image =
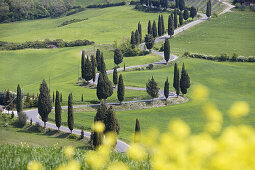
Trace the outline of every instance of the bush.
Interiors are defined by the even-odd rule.
[[[209,56],[208,55],[207,60],[214,60],[214,57],[213,56]]]
[[[245,57],[243,56],[239,56],[238,58],[237,56],[237,61],[240,62],[244,62],[245,61]]]
[[[189,57],[190,56],[190,52],[187,52],[187,50],[184,54],[185,57]]]
[[[81,133],[80,139],[83,139],[84,137],[84,130],[82,128]]]
[[[129,5],[140,5],[140,1],[130,1]]]
[[[150,70],[153,70],[153,66],[154,68],[153,64],[149,64],[146,68]]]
[[[27,120],[27,116],[24,112],[20,112],[19,114],[18,112],[18,121],[20,126],[22,127],[26,125]]]
[[[232,62],[237,61],[238,55],[235,53],[234,53],[231,59],[231,61],[234,61]]]
[[[37,121],[36,124],[34,126],[35,131],[40,133],[44,133],[45,131],[45,130]]]
[[[253,56],[249,56],[248,58],[248,62],[255,62],[255,57]]]
[[[87,8],[104,8],[116,6],[122,6],[126,5],[126,2],[122,1],[124,2],[116,3],[103,4],[93,5],[88,5]]]
[[[229,58],[227,54],[226,53],[222,53],[220,57],[219,56],[218,61],[225,61],[229,60]]]

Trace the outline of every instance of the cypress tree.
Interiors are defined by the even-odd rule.
[[[116,132],[114,133],[119,134],[120,129],[120,125],[119,124],[118,119],[117,119],[113,109],[111,105],[107,110],[106,118],[105,123],[105,133],[110,132]]]
[[[177,63],[175,63],[174,68],[174,73],[173,86],[176,90],[177,88],[177,83],[178,79],[177,78],[177,74],[178,68]]]
[[[130,41],[132,48],[135,48],[136,41],[135,38],[135,34],[132,30],[131,35],[131,43]]]
[[[121,63],[122,63],[123,59],[123,55],[120,49],[116,48],[114,51],[114,62],[117,66],[118,65]]]
[[[102,73],[100,71],[97,84],[97,96],[101,103],[102,98],[103,99],[106,92],[104,91],[106,91],[105,88],[105,83],[104,82]]]
[[[103,54],[101,51],[101,53],[100,60],[101,58],[100,65],[100,70],[99,71],[104,74],[105,73],[106,75],[106,68],[104,60]]]
[[[60,102],[59,91],[56,91],[56,95],[55,106],[55,120],[56,126],[58,127],[58,131],[61,125],[61,106]]]
[[[104,99],[105,100],[113,94],[113,89],[111,81],[109,80],[107,74],[105,73],[104,72],[103,77],[105,83],[106,89],[106,95]]]
[[[162,29],[162,36],[165,32],[164,19],[162,14],[161,16],[161,21],[162,25],[161,23]]]
[[[168,34],[171,38],[172,35],[174,35],[174,25],[172,15],[169,15],[168,22]]]
[[[211,1],[210,0],[207,2],[207,5],[206,14],[209,19],[211,15]]]
[[[189,17],[189,13],[187,9],[185,9],[183,15],[184,20],[187,20]]]
[[[176,29],[178,27],[177,14],[177,9],[175,9],[174,12],[174,28]]]
[[[180,92],[180,87],[179,74],[179,70],[178,68],[176,75],[177,82],[176,83],[176,93],[178,97]]]
[[[187,94],[187,90],[190,86],[190,79],[188,74],[185,68],[184,63],[183,63],[181,76],[180,83],[180,88],[183,95],[186,94]]]
[[[125,72],[126,68],[125,63],[124,64],[124,68],[123,68]]]
[[[119,101],[120,101],[120,105],[121,103],[124,99],[125,92],[125,88],[122,75],[120,73],[118,84],[117,96]]]
[[[40,93],[38,99],[38,110],[40,117],[41,115],[42,120],[44,123],[44,128],[46,128],[46,123],[48,120],[48,115],[51,111],[52,107],[52,103],[50,97],[50,92],[47,85],[45,80],[43,80],[41,85],[40,86]]]
[[[140,44],[139,40],[140,42],[140,36],[138,31],[137,28],[135,32],[134,30],[135,36],[135,43],[136,45]]]
[[[154,43],[154,39],[152,35],[151,34],[147,34],[145,37],[145,44],[148,50],[149,48],[149,50],[153,47]]]
[[[167,65],[168,60],[169,62],[170,56],[170,44],[168,39],[166,37],[164,45],[164,58],[166,62]]]
[[[179,23],[181,27],[183,24],[183,15],[182,11],[180,11],[179,16]]]
[[[138,143],[141,142],[141,133],[140,124],[138,118],[136,118],[135,132],[134,143]]]
[[[113,76],[113,82],[115,86],[115,89],[118,82],[118,74],[117,69],[118,68],[114,67]]]
[[[85,76],[84,74],[85,72],[85,52],[86,51],[82,50],[81,64],[81,76],[84,80]]]
[[[158,20],[158,35],[161,36],[162,34],[162,26],[161,15],[159,15]]]
[[[183,0],[179,0],[179,7],[180,11],[184,10],[185,6],[185,1]]]
[[[85,61],[85,65],[83,66],[85,66],[84,73],[84,77],[86,81],[90,81],[93,77],[92,72],[92,65],[90,59],[89,61],[89,57],[87,57]]]
[[[60,97],[60,101],[62,104],[62,91]]]
[[[81,101],[83,102],[84,100],[83,95],[82,93]]]
[[[18,83],[17,90],[17,100],[16,109],[18,113],[21,113],[23,109],[23,102],[21,89]]]
[[[72,93],[70,93],[68,97],[68,128],[70,129],[71,133],[72,133],[74,122],[73,110],[72,101]]]
[[[151,21],[149,19],[148,26],[148,34],[153,34],[151,23]]]
[[[192,19],[197,15],[197,11],[195,7],[192,6],[190,9],[190,17],[192,17]]]
[[[157,37],[157,28],[155,20],[154,20],[152,28],[153,36],[154,38]]]
[[[175,0],[175,8],[179,8],[179,0]]]
[[[166,101],[169,96],[169,87],[168,76],[165,82],[164,89],[164,95],[166,99]]]
[[[54,91],[53,92],[53,104],[55,102]]]
[[[142,41],[142,29],[140,21],[139,21],[138,25],[139,39],[140,44]]]
[[[100,71],[101,69],[101,54],[99,49],[98,48],[96,52],[96,56],[97,70]]]
[[[168,7],[168,0],[164,0],[164,6],[166,10]]]
[[[96,74],[96,61],[94,55],[91,55],[91,59],[92,71],[92,76],[93,84],[95,82]]]
[[[152,101],[153,99],[154,98],[158,97],[158,95],[159,89],[157,84],[152,75],[152,79],[147,82],[146,85],[146,90],[148,94],[152,97]]]

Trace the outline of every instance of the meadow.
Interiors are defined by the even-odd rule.
[[[197,7],[199,11],[205,13],[206,11],[206,5],[207,1],[205,0],[185,0],[185,5],[187,6],[191,6],[189,7],[194,6],[196,9]],[[226,7],[223,3],[217,0],[211,0],[212,6],[212,14],[215,13],[219,13],[225,9]]]
[[[187,97],[191,98],[190,93],[195,85],[202,84],[208,87],[210,91],[210,101],[216,104],[223,114],[224,120],[223,126],[227,126],[231,123],[229,119],[226,115],[231,104],[236,101],[247,101],[251,107],[250,112],[251,114],[239,121],[241,122],[255,127],[255,118],[253,114],[255,111],[255,107],[253,104],[255,101],[255,93],[251,89],[255,88],[254,77],[255,72],[253,63],[242,63],[220,62],[216,62],[198,59],[182,58],[178,60],[180,69],[183,62],[184,62],[191,80],[191,87],[188,91]],[[179,118],[185,121],[191,128],[194,133],[200,132],[203,130],[205,123],[205,118],[202,112],[200,104],[190,99],[191,100],[187,103],[156,108],[136,110],[120,111],[116,112],[121,127],[120,134],[120,138],[130,141],[133,141],[133,136],[135,124],[135,119],[139,118],[142,131],[146,131],[154,127],[158,129],[162,132],[166,131],[169,121],[175,118]],[[169,66],[160,69],[139,71],[123,72],[124,82],[126,86],[145,87],[146,82],[153,76],[161,89],[163,89],[165,78],[169,77],[170,90],[174,91],[172,86],[173,78],[173,66]],[[75,127],[85,127],[85,129],[90,129],[93,118],[96,113],[90,111],[86,112],[75,112]],[[67,113],[65,111],[63,118],[63,122],[66,122]],[[54,113],[49,117],[54,118]]]
[[[174,54],[181,55],[185,52],[204,54],[211,55],[219,55],[222,53],[226,53],[231,56],[235,53],[241,56],[246,56],[246,57],[255,55],[254,41],[255,31],[254,33],[255,25],[255,16],[254,12],[250,12],[248,11],[244,12],[234,10],[234,12],[230,12],[211,19],[193,27],[179,34],[170,40],[171,46],[171,52]],[[154,46],[158,48],[161,47],[162,43],[159,43]]]

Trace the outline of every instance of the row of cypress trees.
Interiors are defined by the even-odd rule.
[[[134,47],[140,44],[141,42],[142,44],[142,30],[140,20],[138,23],[138,27],[135,32],[133,30],[131,33],[131,38],[130,43],[132,48],[136,48]]]
[[[91,55],[90,60],[89,57],[85,57],[85,52],[83,49],[82,53],[81,66],[81,72],[82,76],[81,77],[87,81],[93,80],[93,82],[95,82],[96,74],[96,61],[94,55]]]

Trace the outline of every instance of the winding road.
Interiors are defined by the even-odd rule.
[[[174,36],[185,30],[198,24],[208,19],[206,15],[201,13],[198,14],[202,16],[200,19],[189,23],[181,27],[180,27],[174,31]],[[33,109],[35,110],[29,110],[25,111],[26,114],[28,118],[28,121],[33,120],[33,123],[38,123],[42,126],[44,126],[44,122],[39,118],[39,114],[37,109]],[[118,139],[117,143],[116,148],[118,152],[125,152],[129,145],[124,142]],[[164,56],[163,52],[153,51],[151,52],[164,58],[160,61],[155,63],[151,63],[154,65],[161,64],[165,64]],[[231,10],[234,6],[227,2],[222,2],[228,6],[220,15],[225,13]],[[162,36],[155,39],[155,43],[161,42],[165,40],[165,38],[170,38],[167,34]],[[126,69],[130,69],[149,66],[148,65],[150,64],[146,64],[142,65],[132,66],[126,67]],[[57,128],[55,124],[47,122],[46,124],[47,128],[56,129],[57,131]],[[159,100],[164,99],[164,94],[162,90],[160,90],[159,93],[159,97],[152,100]],[[74,108],[87,107],[97,106],[100,104],[94,104],[92,105],[81,105],[73,106]],[[126,101],[121,103],[129,103],[140,102],[151,101],[151,99],[147,99],[149,100]],[[125,87],[125,89],[140,90],[146,90],[145,88],[129,87]],[[66,132],[70,132],[70,131],[67,127],[61,126],[60,131]],[[173,61],[177,59],[178,57],[174,55],[171,55],[169,61]],[[75,129],[74,128],[73,133],[79,135],[81,134],[81,130]],[[169,96],[170,98],[175,97],[175,93],[170,91]],[[90,132],[84,132],[84,136],[88,137],[89,139],[90,135]],[[107,103],[107,105],[117,105],[120,103]],[[109,74],[113,73],[113,70],[109,70],[108,69],[107,74]],[[145,44],[144,43],[140,45],[141,48],[145,48]],[[118,71],[122,71],[124,69],[122,68],[118,68]],[[67,108],[67,106],[62,106],[63,110]],[[97,73],[96,78],[96,82],[94,83],[97,83],[98,75]],[[17,114],[15,111],[15,116],[17,116]]]

